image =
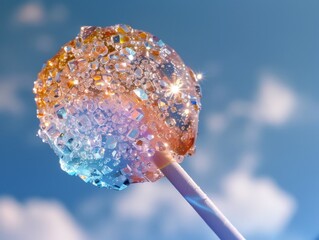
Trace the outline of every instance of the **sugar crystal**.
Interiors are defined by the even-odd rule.
[[[40,127],[38,134],[43,140],[51,146],[60,159],[61,168],[69,174],[79,176],[83,181],[91,183],[96,186],[120,190],[124,189],[132,183],[158,180],[163,176],[159,167],[154,164],[152,160],[156,152],[167,151],[181,162],[186,154],[192,153],[197,132],[198,115],[200,108],[201,91],[194,73],[183,62],[175,51],[158,38],[147,32],[134,29],[127,25],[121,25],[106,27],[94,27],[88,26],[82,27],[80,32],[75,39],[65,44],[57,54],[44,65],[35,82],[33,90],[38,110],[37,115],[40,121]]]

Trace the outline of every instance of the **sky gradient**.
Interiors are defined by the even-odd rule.
[[[1,2],[0,27],[0,138],[1,153],[0,178],[0,239],[13,240],[67,239],[71,240],[104,239],[217,239],[214,235],[164,178],[158,182],[134,185],[121,192],[100,189],[84,183],[76,177],[70,177],[60,169],[57,158],[51,149],[36,136],[38,123],[32,88],[43,63],[53,56],[63,44],[75,37],[81,27],[90,25],[107,26],[124,23],[158,36],[177,51],[187,65],[197,72],[203,73],[204,77],[201,83],[203,94],[196,154],[184,160],[183,166],[212,198],[226,215],[248,239],[300,240],[305,239],[317,239],[319,235],[319,176],[318,172],[319,140],[319,83],[318,79],[319,73],[319,2],[314,0],[304,1],[274,0],[260,1],[247,0],[239,1],[179,1],[175,0],[151,1],[79,1],[27,1],[5,0]]]

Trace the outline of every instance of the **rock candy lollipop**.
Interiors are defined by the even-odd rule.
[[[176,52],[161,40],[150,33],[133,29],[127,25],[118,25],[109,27],[82,27],[78,36],[63,46],[57,54],[46,63],[40,72],[34,86],[35,99],[37,106],[37,115],[40,121],[39,136],[51,146],[60,159],[61,168],[65,171],[97,186],[123,191],[129,184],[157,180],[165,175],[221,239],[244,239],[179,165],[186,154],[193,154],[197,132],[201,93],[196,77],[192,70],[186,66]]]

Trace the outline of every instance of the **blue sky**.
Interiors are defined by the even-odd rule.
[[[282,240],[316,239],[319,234],[319,177],[318,173],[319,139],[319,98],[318,94],[319,58],[319,1],[268,0],[264,1],[140,1],[83,1],[11,1],[5,0],[1,2],[0,27],[0,144],[1,148],[0,201],[0,238],[5,240],[76,239],[216,239],[214,235],[169,184],[165,179],[153,184],[148,183],[131,186],[123,192],[110,191],[96,188],[66,174],[60,170],[57,158],[51,149],[35,136],[38,127],[32,90],[33,83],[43,63],[55,54],[60,46],[74,37],[82,25],[93,25],[106,26],[122,23],[150,32],[158,36],[175,49],[190,67],[204,75],[202,82],[203,96],[196,156],[186,159],[183,166],[213,199],[244,235],[251,239],[278,239]]]

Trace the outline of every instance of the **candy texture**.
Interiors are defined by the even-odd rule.
[[[147,32],[133,29],[125,24],[108,27],[82,27],[81,31],[77,37],[63,46],[57,54],[46,63],[40,72],[34,86],[35,99],[37,106],[37,115],[40,121],[39,136],[52,147],[60,159],[61,168],[71,175],[77,175],[86,182],[90,182],[97,186],[120,190],[126,188],[129,184],[147,181],[155,181],[163,176],[159,167],[153,163],[152,158],[156,151],[168,151],[176,161],[181,162],[186,154],[191,154],[194,150],[197,132],[201,93],[195,74],[183,62],[176,52],[161,40]]]

